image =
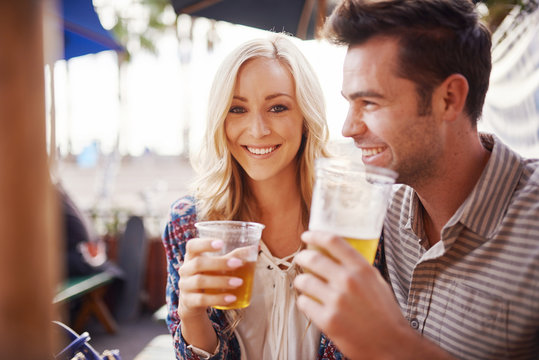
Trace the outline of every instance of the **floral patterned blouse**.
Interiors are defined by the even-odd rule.
[[[193,197],[187,196],[178,200],[172,205],[169,219],[163,235],[163,242],[167,258],[167,266],[168,274],[166,296],[168,310],[167,319],[167,325],[172,335],[177,359],[195,360],[200,359],[188,346],[181,334],[180,319],[177,312],[178,308],[179,294],[178,284],[179,280],[179,269],[183,261],[187,241],[197,236],[196,229],[194,225],[197,220],[195,201]],[[222,310],[210,308],[208,312],[219,341],[219,347],[216,353],[210,359],[215,360],[219,359],[240,360],[241,356],[239,343],[234,333],[225,330],[229,324]],[[317,360],[340,360],[345,358],[332,342],[323,334],[321,334]]]

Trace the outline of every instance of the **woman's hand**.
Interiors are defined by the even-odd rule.
[[[226,305],[236,300],[235,296],[225,290],[236,288],[241,285],[243,281],[241,278],[228,276],[221,274],[225,271],[229,271],[242,265],[243,261],[237,257],[211,256],[204,254],[217,251],[223,247],[223,240],[194,238],[187,242],[186,247],[186,252],[183,263],[179,270],[180,279],[179,282],[179,301],[178,314],[183,323],[187,318],[199,318],[202,316],[207,317],[206,312],[207,307],[219,305]]]

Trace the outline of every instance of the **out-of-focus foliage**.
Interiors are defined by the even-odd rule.
[[[484,15],[483,19],[488,26],[492,33],[496,30],[508,13],[512,11],[515,7],[519,8],[521,12],[526,13],[531,12],[536,9],[539,3],[539,0],[480,0],[480,2],[486,5],[488,9],[488,13]]]
[[[169,0],[132,0],[128,1],[102,0],[94,0],[94,4],[99,12],[106,13],[114,18],[114,23],[111,29],[117,39],[127,50],[124,60],[129,61],[132,51],[139,49],[143,49],[153,53],[157,51],[155,45],[157,37],[163,32],[170,28],[175,30],[177,17]]]

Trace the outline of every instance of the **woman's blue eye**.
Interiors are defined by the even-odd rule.
[[[229,112],[232,113],[244,113],[245,111],[246,110],[242,107],[236,106],[234,106],[230,108]]]
[[[277,112],[277,113],[285,111],[288,109],[286,106],[282,105],[275,105],[271,107],[271,111],[273,112]]]

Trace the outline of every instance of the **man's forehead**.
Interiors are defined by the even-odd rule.
[[[348,48],[343,65],[343,81],[350,80],[350,77],[365,77],[363,78],[386,76],[398,76],[398,45],[396,41],[371,41],[362,44],[352,45]]]
[[[377,62],[384,61],[389,61],[393,59],[398,55],[399,43],[397,39],[393,37],[383,36],[377,36],[359,44],[350,44],[346,53],[347,58],[354,56],[360,56],[363,58],[372,59]]]

